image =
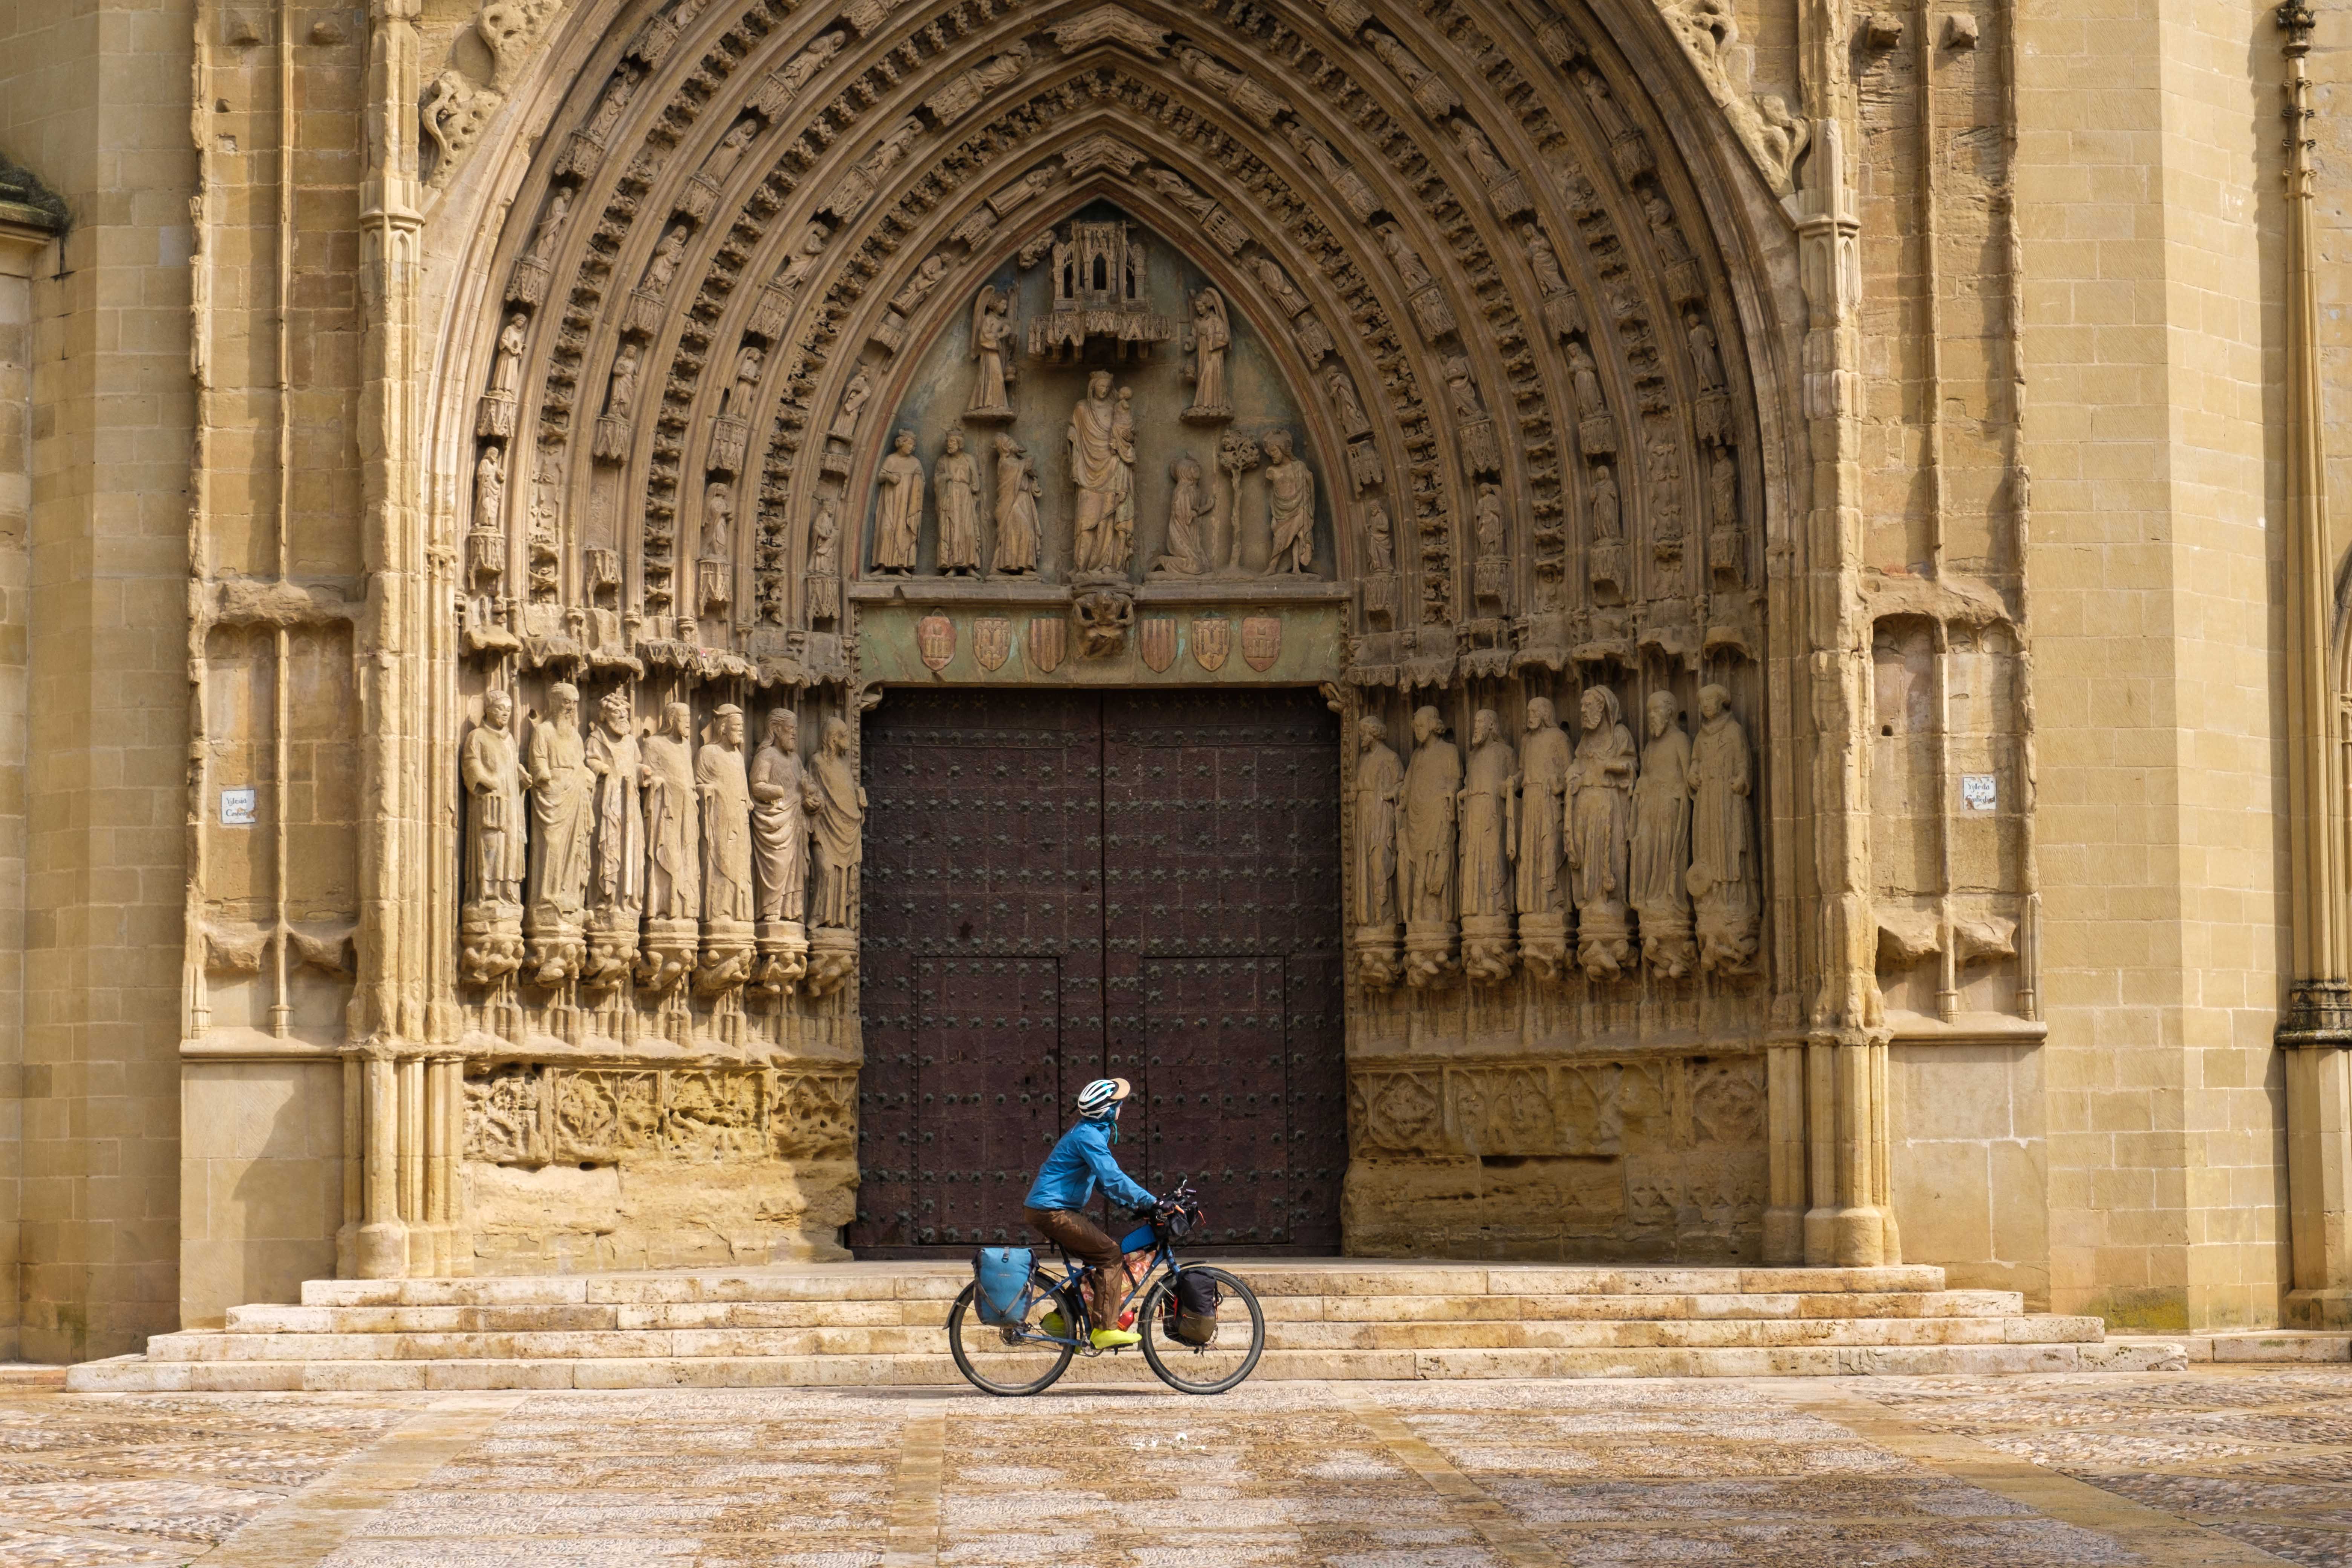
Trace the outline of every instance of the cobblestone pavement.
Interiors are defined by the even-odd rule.
[[[1255,1384],[1218,1400],[1116,1388],[1000,1403],[960,1390],[816,1390],[433,1394],[73,1395],[0,1377],[0,1562],[11,1568],[90,1568],[203,1562],[209,1568],[604,1568],[1084,1563],[1089,1568],[1305,1563],[1374,1568],[1711,1563],[1815,1565],[2352,1564],[2352,1368],[2004,1378]]]

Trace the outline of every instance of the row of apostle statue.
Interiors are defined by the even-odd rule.
[[[460,921],[467,979],[486,984],[529,964],[538,984],[614,985],[633,973],[640,988],[665,993],[692,972],[698,990],[719,994],[747,984],[783,992],[806,976],[813,993],[837,986],[851,962],[866,799],[851,754],[852,732],[843,719],[828,718],[816,755],[803,762],[794,711],[772,709],[761,744],[746,761],[744,713],[733,703],[717,707],[697,747],[690,705],[671,700],[649,733],[640,734],[630,694],[616,689],[599,703],[597,723],[583,736],[577,689],[557,682],[525,745],[519,741],[511,695],[493,689],[462,746],[467,901]]]
[[[1389,744],[1383,720],[1361,717],[1353,791],[1353,919],[1359,974],[1370,987],[1439,984],[1453,971],[1458,938],[1461,967],[1474,981],[1502,981],[1520,955],[1545,980],[1565,974],[1570,957],[1592,981],[1618,978],[1641,962],[1660,978],[1747,971],[1757,951],[1759,900],[1754,844],[1752,752],[1722,685],[1701,688],[1697,733],[1685,733],[1676,696],[1661,689],[1646,701],[1647,742],[1637,747],[1613,690],[1588,687],[1579,703],[1581,733],[1571,746],[1546,697],[1527,699],[1524,743],[1515,751],[1493,708],[1476,710],[1467,766],[1433,706],[1416,710],[1410,763]]]

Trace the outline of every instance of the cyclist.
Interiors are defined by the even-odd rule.
[[[1132,1087],[1125,1079],[1105,1079],[1089,1083],[1077,1096],[1078,1119],[1050,1152],[1024,1202],[1027,1221],[1043,1237],[1090,1266],[1084,1287],[1092,1323],[1091,1343],[1097,1351],[1137,1344],[1140,1334],[1118,1327],[1129,1283],[1119,1246],[1084,1213],[1099,1187],[1115,1202],[1131,1209],[1147,1210],[1156,1206],[1156,1198],[1123,1173],[1110,1149],[1118,1140],[1118,1118]],[[1061,1326],[1047,1319],[1047,1332],[1060,1333]]]

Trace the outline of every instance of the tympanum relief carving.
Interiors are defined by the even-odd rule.
[[[939,321],[929,351],[887,423],[893,447],[877,461],[867,510],[872,572],[1066,583],[1075,588],[1081,647],[1116,648],[1136,584],[1147,578],[1329,576],[1333,566],[1332,524],[1313,443],[1276,354],[1286,351],[1263,336],[1299,298],[1276,262],[1258,258],[1279,289],[1274,320],[1261,323],[1172,244],[1099,202],[1070,220],[1037,230],[1004,268],[972,286],[952,323]],[[842,395],[845,414],[863,407],[876,374],[862,363]],[[830,433],[854,448],[858,431],[837,414]],[[1350,437],[1371,430],[1360,406],[1343,425]]]

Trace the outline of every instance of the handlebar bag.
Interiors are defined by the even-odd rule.
[[[1221,1290],[1217,1280],[1204,1269],[1189,1268],[1179,1271],[1172,1294],[1172,1320],[1168,1330],[1171,1337],[1190,1345],[1206,1346],[1215,1340],[1218,1329],[1217,1314],[1221,1300]]]
[[[976,1247],[973,1257],[975,1310],[983,1324],[999,1325],[1019,1321],[1025,1316],[1031,1278],[1034,1269],[1034,1249],[1024,1247]]]

